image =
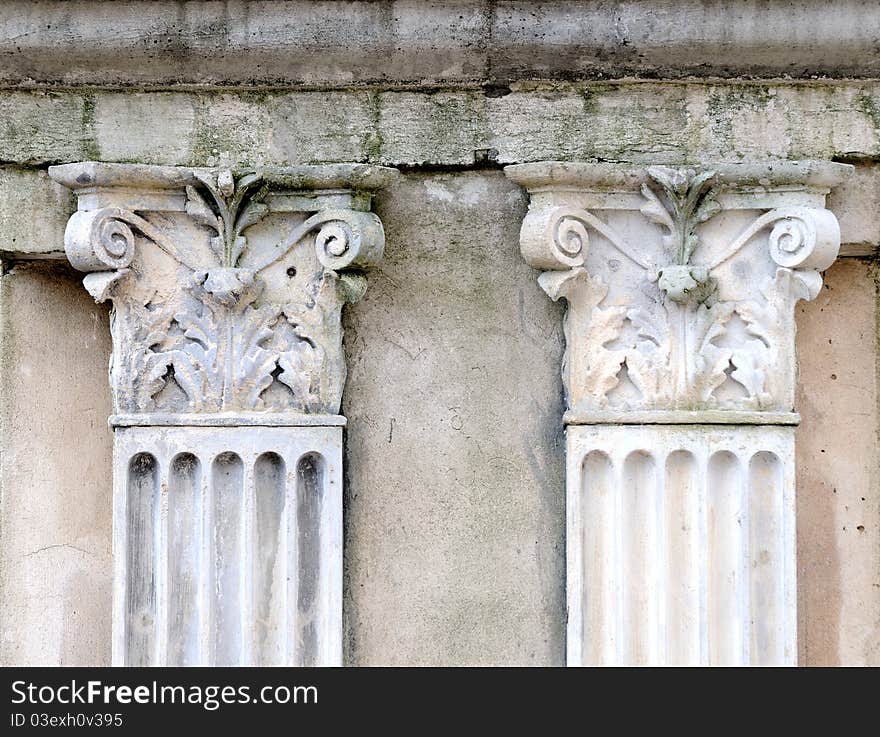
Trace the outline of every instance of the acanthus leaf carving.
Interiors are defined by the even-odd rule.
[[[734,307],[731,303],[717,302],[711,305],[704,302],[694,306],[686,307],[681,318],[686,339],[678,343],[678,348],[683,354],[682,362],[686,367],[686,373],[680,377],[676,399],[678,405],[686,407],[710,403],[712,394],[726,379],[726,371],[732,354],[729,349],[722,348],[714,343],[725,334],[725,326],[733,312]],[[690,349],[691,344],[695,346],[696,350]]]
[[[603,398],[619,383],[618,375],[626,355],[626,351],[611,348],[610,344],[619,338],[626,315],[626,308],[621,306],[601,306],[608,292],[608,287],[599,279],[591,278],[587,270],[580,266],[565,272],[546,272],[538,278],[542,287],[554,301],[564,296],[569,305],[564,324],[567,348],[563,363],[563,375],[568,393],[584,391],[590,395]],[[573,352],[569,347],[583,344],[587,350]]]
[[[759,341],[751,340],[741,349],[736,349],[731,352],[730,362],[734,369],[730,374],[730,378],[740,384],[745,390],[749,398],[753,399],[755,403],[755,409],[762,409],[769,405],[772,396],[765,389],[768,365],[767,348]]]
[[[182,386],[194,411],[257,408],[260,394],[272,381],[271,373],[275,366],[272,354],[263,347],[272,335],[270,324],[277,318],[278,310],[268,305],[257,308],[253,304],[259,296],[260,286],[251,271],[236,269],[220,269],[195,273],[188,288],[193,297],[191,309],[177,313],[174,318],[183,333],[173,338],[169,350],[161,352],[174,367],[176,376],[181,373],[185,378]]]
[[[640,210],[650,221],[667,228],[667,234],[663,236],[664,247],[672,254],[677,265],[687,265],[700,242],[696,227],[718,213],[721,209],[712,186],[716,175],[714,171],[696,172],[691,169],[681,170],[663,166],[647,167],[647,174],[662,190],[665,202],[661,199],[649,183],[643,184],[641,190],[646,202]]]
[[[644,308],[629,310],[628,318],[635,328],[636,337],[626,352],[626,362],[629,375],[641,394],[643,404],[648,407],[688,408],[703,403],[710,403],[712,392],[724,382],[731,352],[714,343],[725,334],[725,326],[733,311],[732,305],[718,302],[681,305],[670,300],[650,310]]]
[[[658,405],[671,403],[674,378],[670,357],[671,342],[666,330],[665,322],[656,316],[656,311],[643,308],[632,308],[627,313],[627,317],[635,330],[635,337],[626,354],[626,362],[628,375],[646,402]]]
[[[114,324],[114,342],[126,347],[123,351],[114,351],[114,363],[110,371],[115,381],[132,388],[126,403],[132,406],[147,406],[152,402],[152,398],[165,386],[170,362],[156,351],[166,340],[174,318],[173,308],[163,304],[154,304],[151,298],[144,303],[134,298],[124,299],[124,306],[120,308],[114,298],[113,320]]]

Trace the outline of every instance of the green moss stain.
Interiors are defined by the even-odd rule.
[[[873,96],[862,88],[854,99],[854,105],[857,110],[867,117],[871,124],[874,134],[875,142],[871,153],[876,156],[880,151],[880,106],[874,96]]]
[[[740,122],[745,114],[760,122],[764,116],[792,139],[790,148],[775,153],[791,157],[846,156],[880,157],[880,86],[876,83],[712,83],[618,82],[538,83],[482,89],[390,90],[379,86],[321,91],[281,89],[207,89],[196,92],[122,90],[9,92],[0,101],[0,157],[9,162],[37,165],[81,158],[169,164],[252,166],[355,161],[393,165],[480,166],[488,159],[480,153],[498,149],[504,163],[550,158],[652,163],[691,163],[712,158],[741,159],[761,154]],[[111,145],[127,138],[125,115],[107,121],[103,102],[134,96],[142,101],[131,110],[144,110],[130,124],[156,130],[162,145]],[[98,144],[97,123],[108,123],[102,128],[104,151]],[[857,139],[851,146],[839,121]],[[177,136],[162,130],[176,125]],[[142,122],[153,110],[156,120]]]
[[[745,155],[738,149],[733,130],[733,122],[745,111],[764,112],[775,96],[775,91],[768,85],[753,85],[733,86],[726,85],[709,88],[706,105],[708,124],[716,150],[723,156],[732,155],[741,158]]]
[[[95,124],[95,102],[94,95],[88,93],[83,96],[82,107],[82,138],[84,157],[90,160],[100,160],[101,156],[97,140]]]
[[[363,144],[367,163],[379,163],[382,161],[383,139],[381,128],[381,95],[377,90],[373,90],[368,93],[368,105],[370,113],[371,123],[371,129],[365,132]]]

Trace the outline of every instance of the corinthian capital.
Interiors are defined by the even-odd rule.
[[[242,172],[87,162],[51,167],[50,176],[77,192],[80,209],[69,219],[64,246],[72,266],[87,273],[84,284],[98,301],[114,301],[112,384],[117,415],[231,412],[338,413],[345,373],[340,316],[342,304],[357,299],[365,287],[362,271],[381,257],[385,239],[380,220],[370,211],[370,193],[390,183],[395,171],[362,165],[312,167]]]
[[[521,230],[521,250],[528,263],[543,271],[539,283],[554,300],[564,296],[568,303],[566,326],[567,349],[563,374],[569,401],[568,420],[576,423],[619,414],[693,411],[756,413],[793,413],[796,368],[794,349],[794,306],[797,300],[815,298],[821,285],[821,273],[836,259],[841,235],[835,216],[825,208],[825,195],[852,167],[824,162],[788,162],[769,165],[726,165],[701,169],[657,167],[637,169],[595,164],[548,163],[508,166],[507,176],[528,188],[532,200]]]

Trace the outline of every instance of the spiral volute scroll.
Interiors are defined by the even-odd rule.
[[[104,208],[91,211],[78,211],[69,219],[65,233],[65,251],[70,262],[77,270],[89,272],[121,269],[129,266],[134,256],[135,246],[135,235],[126,220],[133,218],[133,214],[118,208]]]
[[[355,267],[366,267],[380,260],[384,250],[384,231],[378,217],[374,213],[340,209],[323,211],[314,216],[316,223],[321,223],[315,237],[316,254],[321,264],[330,270],[337,271]]]
[[[774,222],[768,239],[769,253],[774,262],[785,268],[813,269],[819,271],[827,269],[837,257],[840,243],[840,232],[839,225],[833,213],[827,210],[808,208],[787,208],[783,211],[777,211],[781,217]]]
[[[588,214],[574,208],[558,207],[532,209],[524,219],[520,234],[520,247],[525,260],[535,268],[543,270],[563,270],[583,265],[589,248]]]
[[[553,245],[559,252],[562,258],[577,259],[583,260],[589,244],[589,236],[585,225],[581,220],[569,215],[564,215],[555,222],[553,236]]]

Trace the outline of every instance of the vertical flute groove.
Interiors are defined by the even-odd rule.
[[[286,599],[285,518],[290,514],[285,499],[285,465],[283,459],[275,453],[264,453],[257,458],[254,467],[254,500],[253,577],[254,619],[255,663],[262,665],[281,665],[285,663],[286,641],[284,622]]]
[[[193,665],[199,662],[198,642],[199,634],[199,569],[201,537],[200,531],[201,489],[202,480],[201,467],[197,458],[191,453],[182,453],[173,457],[169,466],[167,496],[168,515],[167,558],[168,581],[166,589],[169,607],[167,656],[164,661],[166,665]]]
[[[299,665],[318,665],[325,643],[318,628],[318,612],[322,610],[324,592],[321,583],[322,551],[327,543],[321,524],[325,478],[324,460],[318,453],[307,453],[297,462],[297,520],[298,534],[297,538],[298,556],[296,609],[297,613],[297,659]]]
[[[738,563],[739,573],[739,584],[738,591],[741,628],[740,641],[739,665],[746,665],[750,663],[751,655],[751,633],[752,629],[750,601],[751,597],[750,582],[750,568],[752,521],[750,511],[749,458],[741,457],[738,462],[740,468],[739,487],[740,511],[738,520],[740,528],[740,547]]]
[[[159,465],[154,456],[148,453],[136,453],[128,464],[126,519],[126,575],[127,581],[125,627],[125,664],[132,666],[152,665],[155,657],[157,614],[156,576],[157,498],[159,494]]]
[[[643,450],[635,450],[624,459],[621,492],[624,505],[624,559],[625,581],[624,612],[625,619],[624,638],[624,664],[641,665],[655,663],[657,656],[656,628],[658,620],[657,613],[657,586],[654,577],[657,561],[653,559],[656,546],[656,528],[657,488],[654,458]]]
[[[667,455],[664,474],[666,507],[665,524],[665,543],[667,562],[664,579],[666,583],[666,636],[667,652],[665,661],[677,665],[695,665],[700,663],[700,597],[698,542],[700,534],[698,469],[693,453],[685,450],[676,450]]]
[[[615,604],[613,599],[616,581],[614,540],[615,528],[613,516],[617,489],[613,479],[614,470],[610,457],[602,451],[590,451],[583,460],[581,482],[578,492],[582,518],[588,522],[582,524],[580,532],[584,539],[581,560],[583,571],[582,603],[581,612],[584,647],[583,656],[586,664],[610,665],[616,661],[615,648],[614,618]]]
[[[298,484],[298,468],[295,462],[285,469],[285,495],[286,523],[284,527],[285,593],[285,611],[287,615],[284,624],[284,634],[287,662],[298,666],[298,655],[297,634],[300,616],[297,607],[299,584],[299,550],[297,542],[299,537],[298,504],[300,490]]]
[[[751,622],[750,643],[751,647],[750,662],[756,665],[767,665],[780,662],[784,659],[784,581],[785,563],[783,553],[784,532],[782,470],[779,458],[773,453],[760,452],[753,455],[749,464],[749,492],[751,500],[751,546],[749,563],[750,583],[750,618]]]
[[[243,463],[243,481],[241,489],[241,506],[239,564],[240,577],[239,582],[241,649],[238,661],[241,665],[254,665],[255,644],[254,591],[252,572],[254,568],[255,549],[254,521],[255,507],[255,490],[254,467],[253,462]]]
[[[199,558],[198,591],[199,625],[198,642],[199,664],[206,665],[214,665],[214,651],[212,640],[214,610],[213,601],[213,517],[214,498],[213,485],[211,479],[211,468],[203,457],[201,461],[204,470],[201,481],[201,504],[199,510]]]
[[[239,568],[241,555],[244,478],[243,462],[239,455],[229,451],[219,454],[214,460],[212,470],[213,516],[214,600],[213,634],[214,665],[232,665],[241,661],[243,640],[241,602],[242,572]]]

